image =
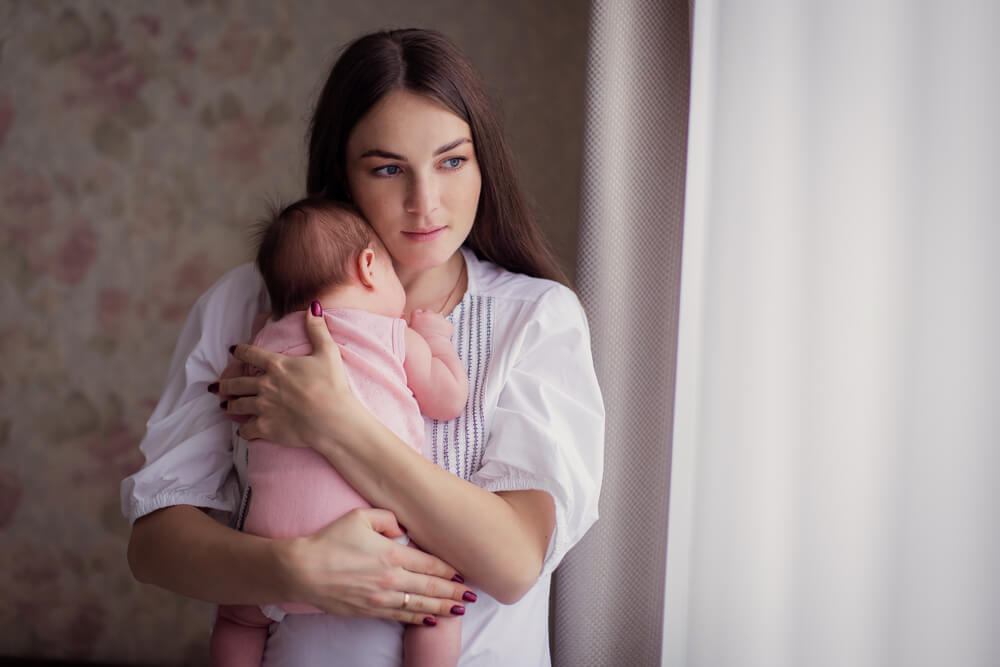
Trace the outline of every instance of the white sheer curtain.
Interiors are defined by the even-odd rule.
[[[974,1],[699,0],[695,6],[692,96],[664,622],[664,664],[691,667],[994,666],[1000,662],[1000,301],[1000,2]]]

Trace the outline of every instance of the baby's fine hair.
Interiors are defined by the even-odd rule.
[[[273,318],[277,319],[297,310],[305,309],[322,291],[347,283],[354,261],[365,248],[372,247],[374,233],[359,211],[350,205],[316,197],[309,197],[283,207],[274,206],[269,216],[263,220],[257,231],[257,250],[256,265],[264,280],[270,298]]]

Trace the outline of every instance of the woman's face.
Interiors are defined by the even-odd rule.
[[[348,139],[345,159],[347,178],[352,198],[387,247],[402,278],[440,265],[452,257],[470,233],[477,210],[481,186],[481,176],[468,124],[432,99],[403,89],[386,94],[354,127]]]

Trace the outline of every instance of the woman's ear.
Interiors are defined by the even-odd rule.
[[[375,253],[372,248],[365,248],[358,256],[357,261],[358,277],[364,287],[373,288],[375,285],[375,274],[376,270]]]

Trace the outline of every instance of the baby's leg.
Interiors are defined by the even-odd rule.
[[[258,607],[252,606],[222,605],[219,609],[212,633],[210,644],[210,664],[214,667],[257,667],[261,665],[267,640],[268,626],[272,621],[264,615]]]
[[[436,626],[432,627],[420,625],[407,625],[404,634],[404,654],[403,667],[453,667],[457,664],[461,650],[461,617],[451,617],[449,618],[439,618]]]
[[[403,667],[453,667],[457,665],[461,650],[461,616],[437,617],[437,626],[406,625],[403,637]],[[421,549],[416,543],[404,537],[411,548]]]

